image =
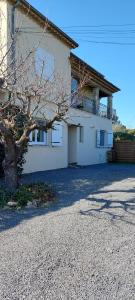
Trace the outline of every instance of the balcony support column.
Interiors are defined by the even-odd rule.
[[[97,115],[99,115],[99,107],[100,103],[99,94],[99,88],[97,87],[93,89],[93,98],[94,102],[93,113]]]
[[[108,95],[107,102],[107,117],[108,119],[112,119],[112,107],[113,97],[111,94],[109,97]]]

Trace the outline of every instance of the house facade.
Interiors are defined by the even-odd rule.
[[[5,17],[1,23],[2,32],[7,41],[10,39],[9,32],[9,22],[11,25],[11,30],[17,33],[14,55],[17,57],[26,55],[31,49],[36,48],[35,59],[35,67],[38,71],[39,65],[36,61],[36,56],[46,56],[46,74],[59,73],[64,82],[68,93],[72,90],[76,90],[81,74],[86,73],[90,79],[82,90],[81,95],[76,103],[71,103],[71,106],[63,122],[55,122],[54,129],[50,130],[46,133],[35,130],[30,136],[28,151],[26,155],[26,162],[24,166],[24,173],[48,170],[67,167],[69,164],[86,165],[104,163],[106,162],[106,153],[112,146],[113,141],[112,126],[112,120],[115,116],[115,112],[112,107],[112,102],[113,94],[120,90],[115,86],[104,78],[104,76],[83,61],[70,51],[76,48],[78,44],[31,6],[24,0],[17,1],[7,0],[0,1],[0,7],[2,11],[1,20],[3,15]],[[101,102],[106,98],[107,105],[105,107]]]

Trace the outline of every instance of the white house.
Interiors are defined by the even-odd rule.
[[[16,43],[16,49],[15,54],[25,53],[41,41],[36,54],[38,56],[45,56],[46,60],[46,67],[44,75],[55,72],[59,72],[63,77],[67,85],[67,90],[76,89],[80,78],[80,73],[85,71],[90,76],[90,81],[84,89],[78,104],[72,106],[69,110],[65,122],[55,123],[55,129],[50,130],[46,133],[41,131],[36,130],[31,133],[28,152],[26,156],[26,162],[24,166],[24,173],[40,171],[67,167],[70,164],[85,165],[105,163],[108,149],[112,147],[113,140],[112,127],[112,120],[115,116],[112,106],[112,98],[114,93],[120,90],[110,82],[106,80],[104,76],[83,61],[70,51],[79,45],[60,29],[34,8],[25,0],[16,1],[14,0],[1,0],[0,7],[7,22],[2,25],[2,31],[5,32],[8,40],[8,24],[13,22],[12,29],[16,32],[20,27],[19,36]],[[42,35],[46,20],[48,23],[46,36]],[[101,104],[103,98],[107,98],[107,105],[106,107]],[[35,67],[38,73],[39,65],[35,59]]]

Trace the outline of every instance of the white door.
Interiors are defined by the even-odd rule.
[[[68,160],[69,164],[76,164],[77,162],[77,127],[75,126],[69,126],[68,129]]]

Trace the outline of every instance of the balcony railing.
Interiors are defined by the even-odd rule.
[[[94,101],[91,99],[87,97],[83,97],[82,96],[78,97],[77,99],[75,99],[73,104],[71,105],[74,107],[88,112],[93,113],[94,111]]]
[[[99,109],[99,116],[107,118],[107,106],[101,103],[100,102]]]
[[[87,112],[93,113],[94,115],[94,100],[87,97],[78,97],[78,99],[74,102],[73,107],[75,107],[79,109],[83,110]],[[107,115],[107,106],[101,103],[100,102],[98,111],[97,115],[101,116],[101,117],[105,118],[109,117]],[[115,120],[116,120],[117,116],[116,111],[114,108],[112,111],[112,119]]]
[[[100,102],[99,109],[99,116],[106,118],[107,118],[107,106],[101,103]],[[112,109],[112,120],[116,120],[117,118],[116,109]]]
[[[94,113],[94,101],[93,100],[86,97],[82,99],[83,106],[83,110],[88,111],[86,112]]]

